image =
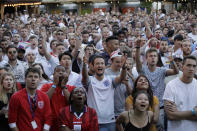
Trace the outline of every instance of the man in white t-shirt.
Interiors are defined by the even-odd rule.
[[[169,82],[166,87],[163,98],[164,100],[164,108],[168,118],[169,119],[168,124],[168,131],[196,131],[197,127],[197,98],[196,100],[197,92],[197,80],[193,78],[196,71],[197,63],[197,62],[194,56],[188,56],[184,58],[183,63],[183,69],[182,67],[183,74],[179,79],[177,76],[177,78]]]
[[[125,61],[126,61],[125,57],[122,57],[122,63],[124,63],[122,69],[120,76],[118,76],[113,79],[110,76],[104,75],[105,67],[105,61],[103,57],[101,56],[95,56],[92,61],[93,67],[95,71],[95,75],[93,76],[88,76],[87,69],[86,64],[87,66],[87,59],[88,58],[84,57],[82,73],[82,82],[87,91],[87,100],[88,106],[93,108],[96,110],[98,118],[99,124],[99,130],[102,131],[115,131],[115,123],[114,104],[114,87],[120,83],[125,79],[126,75],[126,70]]]

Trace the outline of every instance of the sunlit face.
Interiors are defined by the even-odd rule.
[[[16,60],[17,58],[17,54],[18,56],[17,51],[15,48],[9,48],[7,54],[8,57],[10,61]]]
[[[55,50],[56,49],[56,45],[59,43],[57,41],[53,41],[50,46],[52,50]]]
[[[120,69],[122,66],[121,60],[121,56],[117,56],[119,57],[114,57],[112,61],[112,65],[111,65],[114,69],[119,70],[120,70]]]
[[[20,42],[20,35],[18,34],[16,34],[14,35],[12,40],[14,41],[12,42],[17,42],[15,43]]]
[[[54,71],[54,74],[52,75],[58,75],[56,76],[62,77],[65,72],[66,74],[66,71],[64,67],[62,66],[58,66],[60,67],[56,67]]]
[[[166,41],[161,41],[160,44],[159,48],[160,52],[164,53],[168,52],[168,42]]]
[[[33,63],[34,62],[36,57],[34,53],[33,52],[29,52],[26,56],[27,60],[29,63]]]
[[[94,48],[92,47],[86,47],[86,48],[85,52],[86,56],[90,56],[94,54]]]
[[[133,62],[132,58],[127,58],[126,63],[128,72],[129,71],[131,71],[133,67]]]
[[[105,66],[105,62],[103,58],[96,58],[94,61],[94,66],[93,64],[94,70],[97,76],[102,76],[104,74]]]
[[[88,42],[89,38],[89,34],[82,34],[83,42]]]
[[[197,64],[195,60],[191,59],[187,59],[183,65],[182,70],[184,76],[189,78],[193,78],[195,73],[196,73],[196,66]]]
[[[40,83],[40,77],[38,73],[29,72],[26,77],[25,79],[26,87],[30,89],[37,89],[37,88]]]
[[[31,44],[31,46],[34,50],[38,45],[38,39],[36,38],[32,39],[29,41]]]
[[[140,90],[147,90],[149,87],[148,79],[144,77],[140,77],[137,82],[137,88]]]
[[[70,56],[66,55],[63,55],[59,63],[60,63],[60,65],[64,67],[66,69],[70,69],[72,61],[71,60]]]
[[[14,78],[12,76],[8,75],[6,76],[5,76],[2,82],[3,88],[7,91],[12,90],[14,86]]]
[[[142,112],[147,110],[149,106],[149,102],[148,97],[146,94],[142,93],[138,95],[135,101],[135,106],[134,104],[135,108],[136,109],[140,111],[142,111]]]
[[[168,32],[168,28],[164,28],[163,30],[163,34],[166,36]]]
[[[183,42],[182,46],[182,50],[184,55],[190,55],[192,51],[191,45],[190,41],[186,41],[184,42]]]
[[[157,52],[151,52],[147,54],[147,61],[148,65],[152,65],[153,66],[157,64],[158,60],[158,56]]]
[[[78,105],[83,105],[86,100],[85,91],[83,88],[79,87],[78,87],[73,90],[73,94],[71,100],[72,101],[74,101],[72,102]]]
[[[59,31],[59,33],[58,31],[56,35],[57,39],[58,40],[62,42],[64,41],[65,37],[63,32],[61,31]]]
[[[66,50],[66,48],[62,45],[60,45],[56,47],[57,53],[58,54],[64,53]]]

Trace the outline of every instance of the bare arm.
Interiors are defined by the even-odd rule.
[[[63,76],[64,78],[61,83],[61,87],[65,97],[68,102],[69,100],[70,92],[68,90],[66,86],[66,83],[67,85],[69,75],[65,73]],[[69,72],[69,74],[70,74],[70,73]]]
[[[132,92],[132,88],[130,84],[129,85],[129,81],[127,77],[126,79],[121,82],[124,84],[125,84],[127,93],[129,96]]]
[[[83,61],[82,74],[82,83],[83,85],[87,85],[88,79],[87,65],[87,58],[88,57],[84,56]],[[84,86],[86,89],[87,91],[87,88],[88,87]]]
[[[59,76],[58,75],[54,75],[54,81],[53,79],[54,85],[57,87],[55,88],[51,87],[46,93],[48,95],[49,99],[51,99],[56,88],[57,88],[59,81]]]
[[[120,124],[124,123],[125,119],[124,115],[121,113],[119,117],[117,118],[116,123],[116,127],[117,131],[124,131],[122,125]]]
[[[145,34],[146,32],[146,37],[149,38],[152,36],[152,32],[148,22],[148,18],[146,17],[145,16],[144,22],[146,30]]]
[[[141,41],[139,38],[136,42],[136,68],[139,74],[140,72],[141,74],[142,68],[142,64],[140,60],[140,45]]]
[[[165,100],[164,103],[164,108],[166,113],[169,120],[190,120],[197,121],[197,116],[193,116],[192,113],[192,111],[178,111],[176,108],[176,106],[173,102]],[[197,109],[195,109],[195,114],[197,110]]]
[[[82,44],[81,39],[78,35],[78,37],[76,37],[76,44],[74,49],[72,50],[71,54],[74,59],[77,57],[79,49],[81,48],[81,42]]]
[[[10,129],[13,131],[19,131],[17,127],[13,128]]]
[[[47,50],[46,43],[46,37],[47,37],[45,33],[41,33],[43,38],[42,43],[41,41],[42,45],[42,49],[44,53],[44,55],[48,61],[51,59],[51,56]]]
[[[153,118],[152,122],[156,124],[158,122],[159,118],[159,114],[160,110],[159,105],[160,104],[153,106]]]
[[[48,95],[49,99],[51,99],[55,90],[56,89],[52,87],[45,93]]]
[[[114,84],[119,84],[124,80],[126,79],[126,73],[127,71],[126,58],[127,60],[126,56],[122,56],[122,62],[123,64],[122,69],[120,75],[121,76],[117,76],[114,81],[116,83]]]
[[[174,65],[174,68],[172,69],[167,70],[166,72],[166,76],[175,75],[179,73],[179,70],[175,62],[173,61],[170,62],[173,67]]]

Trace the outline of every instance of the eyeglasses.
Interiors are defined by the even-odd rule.
[[[37,47],[40,49],[42,49],[42,46]]]
[[[9,51],[8,54],[16,54],[16,51]]]

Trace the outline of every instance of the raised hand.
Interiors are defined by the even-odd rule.
[[[83,61],[83,65],[87,65],[88,61],[87,55],[86,57],[84,54]]]
[[[140,47],[141,43],[141,39],[139,38],[137,38],[135,42],[135,47],[141,48]]]
[[[57,74],[56,73],[53,77],[54,85],[58,86],[59,84],[59,75]]]
[[[63,80],[61,82],[61,86],[62,88],[67,84],[69,76],[68,73],[64,73],[63,76]]]

